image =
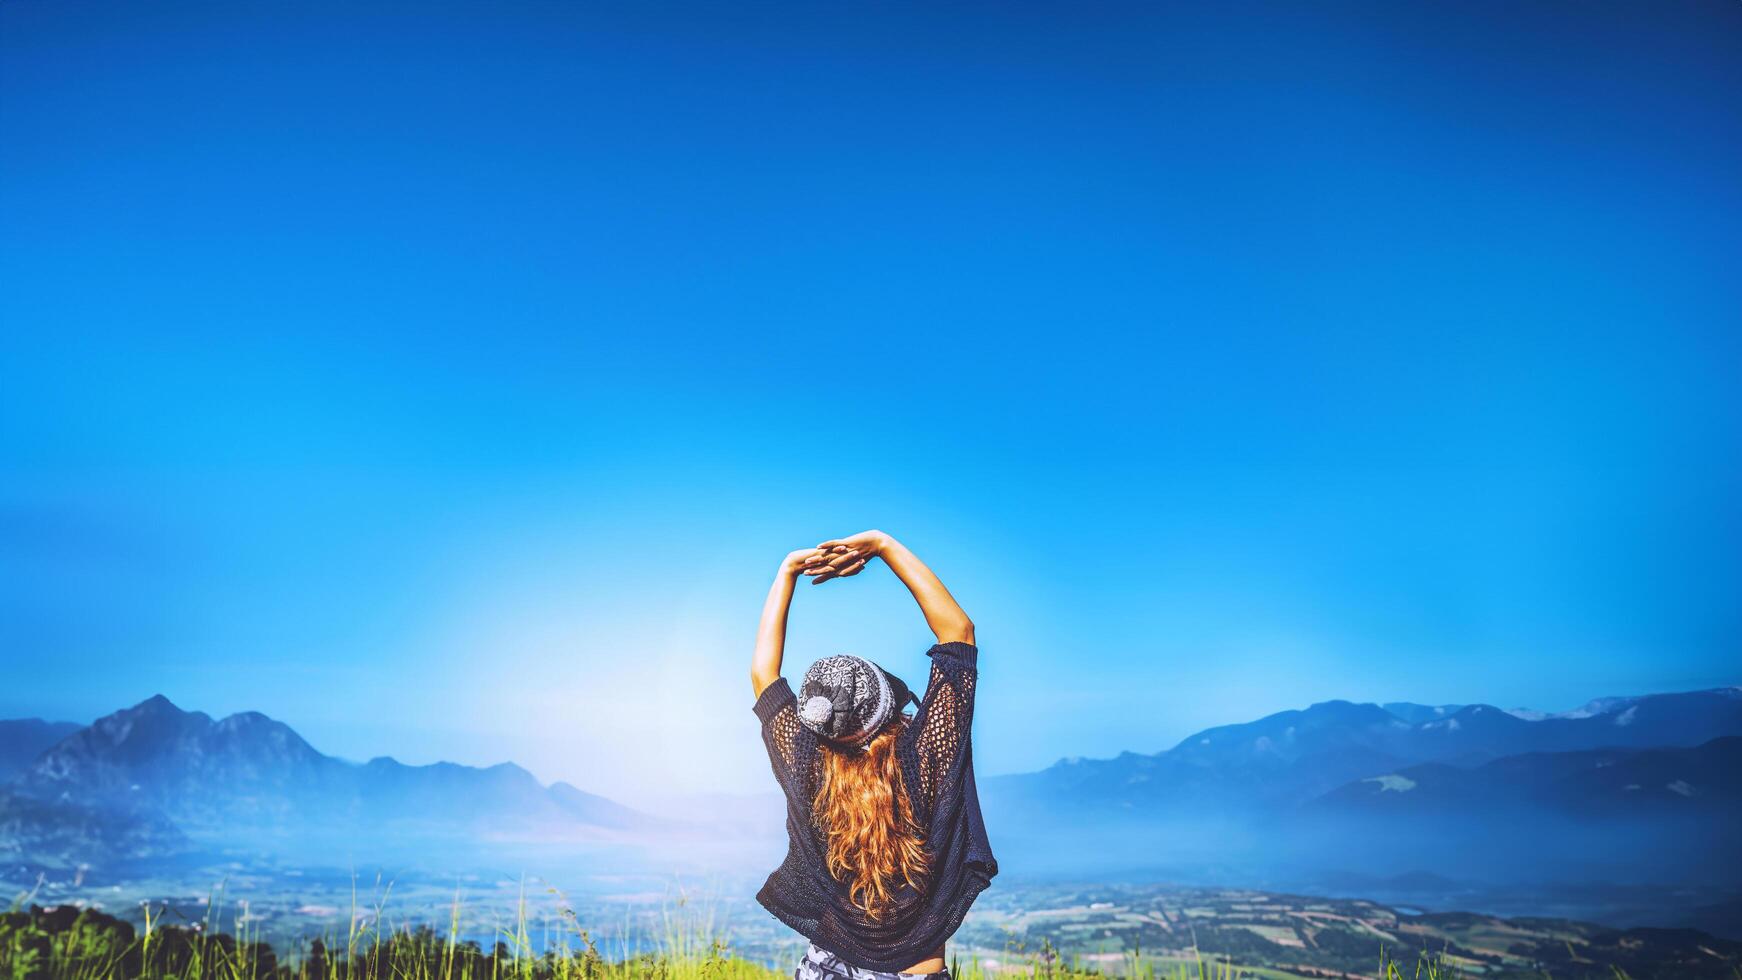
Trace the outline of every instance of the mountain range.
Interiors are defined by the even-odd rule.
[[[1351,782],[1387,774],[1399,768],[1432,762],[1467,769],[1507,756],[1607,749],[1692,747],[1725,735],[1742,735],[1742,687],[1600,700],[1578,711],[1555,715],[1505,710],[1482,704],[1434,707],[1404,703],[1384,705],[1329,701],[1245,723],[1211,728],[1188,737],[1171,749],[1153,754],[1123,753],[1111,759],[1064,759],[1040,772],[991,778],[984,788],[1010,807],[1037,815],[1076,815],[1085,810],[1185,811],[1272,810],[1299,805]]]
[[[1359,704],[1336,700],[1198,733],[1157,754],[1124,753],[1109,759],[1064,759],[1039,772],[981,778],[980,794],[996,849],[1023,865],[1058,872],[1127,872],[1146,867],[1177,880],[1261,880],[1286,887],[1304,887],[1328,874],[1435,875],[1494,883],[1600,881],[1628,884],[1742,886],[1742,822],[1734,818],[1742,792],[1742,688],[1599,699],[1576,711],[1550,714],[1480,705]]]
[[[995,850],[1011,867],[1058,872],[1163,870],[1180,880],[1264,876],[1270,881],[1319,873],[1478,875],[1488,880],[1594,875],[1615,881],[1734,885],[1742,851],[1735,813],[1742,798],[1742,688],[1599,699],[1576,711],[1550,714],[1482,705],[1360,704],[1337,700],[1199,732],[1163,752],[1062,760],[1039,772],[980,777],[979,790]],[[384,756],[360,764],[321,754],[284,723],[250,711],[217,720],[157,696],[83,726],[24,720],[0,725],[0,856],[41,863],[138,861],[224,847],[300,861],[392,846],[451,857],[519,843],[590,842],[613,845],[695,839],[742,851],[734,842],[779,838],[780,807],[757,797],[697,804],[683,820],[646,814],[563,783],[545,786],[519,766],[406,765]]]
[[[546,787],[524,769],[510,763],[481,768],[444,762],[414,767],[384,756],[359,764],[319,753],[289,726],[252,711],[215,720],[201,711],[184,711],[159,694],[83,727],[35,721],[0,722],[8,761],[36,752],[25,764],[9,763],[10,778],[0,789],[0,852],[53,860],[160,857],[199,847],[246,845],[258,852],[368,840],[483,842],[536,838],[542,840],[601,840],[672,829],[669,822],[560,782]]]

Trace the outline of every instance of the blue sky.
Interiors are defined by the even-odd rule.
[[[1594,696],[1733,684],[1742,622],[1742,450],[1735,229],[1742,218],[1742,7],[1705,4],[1175,5],[118,4],[22,0],[0,8],[0,637],[0,713],[87,720],[160,691],[189,709],[267,711],[333,754],[522,764],[634,802],[673,791],[771,789],[749,706],[748,656],[767,579],[786,550],[875,525],[898,535],[935,567],[978,623],[984,664],[975,753],[982,773],[1038,768],[1061,756],[1159,750],[1196,729],[1335,697],[1568,708]],[[898,581],[883,569],[798,593],[786,671],[847,649],[921,680],[930,636]]]

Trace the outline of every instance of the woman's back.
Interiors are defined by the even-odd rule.
[[[787,801],[788,855],[757,894],[758,901],[779,919],[853,965],[872,970],[901,971],[932,958],[959,925],[973,901],[998,871],[985,833],[973,777],[970,734],[977,673],[977,646],[953,641],[930,647],[930,680],[917,712],[895,738],[903,791],[910,803],[928,858],[923,893],[899,882],[890,907],[879,921],[872,921],[852,903],[852,885],[829,872],[827,834],[817,819],[815,803],[829,748],[819,744],[818,736],[799,722],[797,699],[784,677],[767,687],[754,705],[772,766]]]
[[[751,671],[756,713],[773,771],[785,795],[789,852],[756,894],[758,901],[781,921],[811,940],[811,949],[794,975],[802,980],[833,972],[838,980],[891,980],[865,973],[941,972],[944,945],[998,870],[985,833],[973,775],[970,732],[978,677],[974,625],[931,570],[899,542],[877,530],[793,552],[784,559],[764,606]],[[911,696],[901,680],[862,658],[845,655],[818,660],[806,674],[803,705],[781,673],[787,614],[797,578],[809,574],[814,584],[855,574],[880,557],[912,592],[938,642],[929,649],[929,681],[911,720],[901,715],[902,701]]]

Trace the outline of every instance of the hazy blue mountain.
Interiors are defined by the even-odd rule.
[[[160,695],[104,717],[45,751],[13,782],[17,791],[43,799],[63,800],[103,808],[151,807],[178,821],[195,825],[283,818],[344,791],[351,776],[347,763],[321,755],[287,726],[256,713],[237,714],[216,722],[202,712],[185,712]]]
[[[215,720],[203,713],[184,711],[160,695],[98,720],[42,752],[9,786],[17,797],[104,814],[160,816],[194,839],[213,843],[380,840],[388,837],[399,845],[429,836],[461,840],[587,837],[598,833],[663,829],[668,823],[561,783],[546,788],[524,769],[508,763],[482,768],[445,763],[413,767],[385,757],[358,764],[321,754],[288,726],[253,711]]]
[[[1742,689],[1599,699],[1577,710],[1555,714],[1501,710],[1487,705],[1379,705],[1334,701],[1200,732],[1161,753],[1064,760],[1040,772],[980,778],[980,793],[995,846],[1012,865],[1050,874],[1161,872],[1173,880],[1303,882],[1347,872],[1386,876],[1421,874],[1494,883],[1595,882],[1733,889],[1742,854],[1736,774],[1742,772]]]
[[[1150,755],[1126,752],[1108,760],[1067,759],[1039,772],[982,779],[982,794],[1017,819],[1068,822],[1092,813],[1138,818],[1162,812],[1271,812],[1306,802],[1349,782],[1432,761],[1466,769],[1504,757],[1536,752],[1570,752],[1606,748],[1686,747],[1742,732],[1742,688],[1727,689],[1599,700],[1576,712],[1525,717],[1487,705],[1429,707],[1415,704],[1379,705],[1332,701],[1274,714],[1252,722],[1212,728],[1186,738],[1170,750]]]
[[[581,822],[591,825],[621,829],[633,829],[646,826],[650,816],[604,797],[583,791],[566,782],[558,781],[549,786],[548,794],[563,810]]]
[[[84,726],[68,722],[49,722],[36,718],[10,720],[0,720],[0,783],[9,780],[22,771],[44,751],[68,736],[80,730]]]

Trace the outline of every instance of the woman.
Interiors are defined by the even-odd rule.
[[[998,870],[983,828],[973,775],[969,736],[977,671],[974,625],[931,570],[896,540],[876,530],[788,554],[764,606],[751,673],[764,744],[787,801],[788,855],[756,894],[760,904],[811,941],[794,980],[953,980],[943,958],[945,942]],[[808,574],[813,585],[858,574],[874,557],[883,559],[913,594],[938,642],[927,651],[931,670],[923,698],[916,698],[902,681],[867,659],[848,654],[826,657],[811,665],[796,696],[781,673],[787,615],[797,578]],[[902,713],[908,699],[918,704],[913,714]]]

